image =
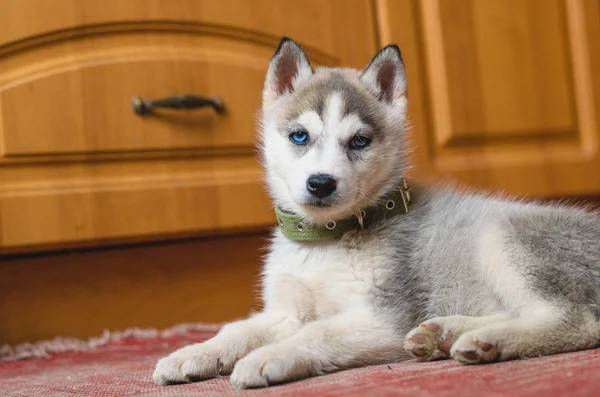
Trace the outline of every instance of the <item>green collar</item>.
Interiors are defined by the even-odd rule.
[[[410,189],[405,178],[402,185],[396,190],[384,198],[381,203],[372,206],[360,211],[359,215],[352,216],[341,220],[334,220],[328,221],[325,225],[306,222],[303,218],[295,214],[284,211],[278,207],[275,208],[278,223],[282,232],[287,238],[297,241],[316,241],[327,240],[341,237],[346,232],[367,228],[378,220],[386,219],[402,213],[408,213],[408,208],[411,201]]]

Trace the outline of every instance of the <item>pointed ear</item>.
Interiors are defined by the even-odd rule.
[[[292,39],[285,37],[281,41],[277,50],[271,60],[266,78],[264,90],[264,96],[265,102],[271,102],[288,93],[292,93],[302,84],[309,80],[313,74],[313,70],[306,54],[302,48]]]
[[[381,101],[388,103],[392,103],[406,94],[406,77],[405,66],[398,46],[394,45],[388,45],[376,55],[365,69],[361,77],[362,81],[373,94]]]

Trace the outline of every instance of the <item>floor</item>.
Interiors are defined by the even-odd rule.
[[[476,366],[466,366],[452,360],[424,363],[412,361],[350,370],[266,389],[237,392],[226,377],[198,383],[162,387],[154,384],[151,377],[156,360],[183,345],[207,339],[215,333],[214,327],[196,326],[181,327],[160,333],[152,330],[128,332],[104,339],[87,351],[76,353],[67,351],[51,353],[46,357],[0,363],[0,397],[76,396],[81,397],[104,397],[133,395],[142,397],[177,396],[278,396],[346,396],[453,397],[457,396],[524,397],[596,397],[600,395],[600,349],[511,362]],[[58,344],[68,351],[69,343],[62,341]],[[83,347],[72,343],[78,350]],[[30,347],[29,352],[36,351]],[[44,352],[38,349],[37,354]]]

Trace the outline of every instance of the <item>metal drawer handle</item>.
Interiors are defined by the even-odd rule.
[[[131,103],[134,112],[139,115],[143,115],[151,113],[154,108],[167,108],[181,110],[190,110],[202,108],[210,105],[218,114],[222,113],[224,109],[221,99],[218,97],[208,98],[190,95],[180,95],[176,96],[154,100],[144,100],[140,97],[137,96],[132,98]]]

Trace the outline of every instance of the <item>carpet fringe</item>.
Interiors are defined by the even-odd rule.
[[[83,352],[93,350],[110,343],[134,338],[139,339],[168,338],[175,335],[184,334],[190,332],[215,332],[222,326],[211,324],[189,323],[184,323],[173,326],[163,330],[152,329],[132,328],[121,331],[114,331],[104,330],[102,335],[85,340],[69,337],[57,337],[51,340],[37,342],[35,343],[25,343],[14,346],[6,345],[0,346],[0,362],[5,362],[22,360],[32,358],[42,358],[49,357],[52,353],[75,352]]]

